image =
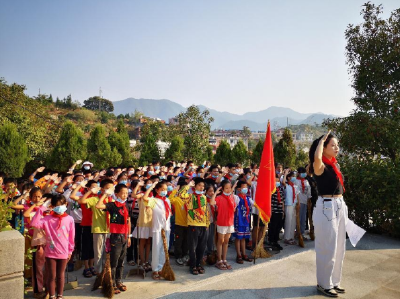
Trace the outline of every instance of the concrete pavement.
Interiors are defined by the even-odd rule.
[[[206,274],[195,276],[189,274],[188,267],[180,267],[175,264],[174,258],[170,259],[176,275],[176,282],[158,281],[153,281],[150,274],[144,279],[137,277],[130,277],[123,281],[128,286],[128,291],[114,297],[122,299],[127,298],[189,298],[193,299],[200,298],[285,298],[327,298],[318,294],[316,288],[315,255],[313,242],[307,240],[305,249],[295,246],[284,246],[284,250],[269,259],[257,260],[256,265],[248,263],[239,265],[234,262],[235,256],[233,245],[229,250],[229,259],[233,267],[233,271],[222,271],[212,267],[206,267]],[[354,298],[383,299],[400,298],[400,241],[386,237],[376,235],[366,234],[355,249],[348,241],[344,267],[342,285],[346,290],[346,294],[339,296],[343,298]],[[79,283],[78,289],[66,291],[63,297],[79,299],[88,298],[102,298],[100,291],[91,292],[90,288],[95,278],[84,278],[80,270],[70,274],[78,277]],[[125,273],[132,267],[126,266]]]

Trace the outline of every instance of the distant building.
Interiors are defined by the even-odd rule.
[[[209,145],[211,145],[213,149],[213,154],[215,154],[217,149],[222,141],[223,140],[227,141],[230,146],[231,149],[233,149],[235,145],[240,141],[238,140],[242,140],[248,150],[248,140],[249,139],[236,136],[228,136],[225,135],[221,136],[211,136],[209,139]]]
[[[130,145],[131,148],[135,147],[137,145],[137,141],[133,139],[129,141]]]
[[[314,135],[313,133],[303,132],[298,132],[296,135],[296,140],[302,142],[312,142],[314,139]]]
[[[157,141],[156,144],[160,152],[161,159],[162,158],[164,158],[165,153],[168,148],[170,147],[170,143],[161,141]]]
[[[179,124],[178,118],[176,117],[172,118],[171,117],[168,121],[170,126],[171,125],[175,125]]]

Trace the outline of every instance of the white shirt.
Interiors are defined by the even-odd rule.
[[[171,212],[170,212],[167,220],[165,216],[166,212],[164,203],[161,199],[155,198],[149,198],[148,206],[152,208],[153,212],[152,217],[152,231],[155,232],[159,232],[163,229],[166,231],[170,231],[170,224]],[[170,199],[166,199],[167,203],[171,209],[171,204],[169,200]]]
[[[293,187],[288,184],[286,184],[285,193],[285,206],[291,206],[297,204],[297,196],[300,192],[300,191],[297,185],[294,182],[294,185],[295,199],[293,203]]]
[[[304,193],[303,190],[301,180],[297,179],[295,183],[296,186],[298,186],[299,192],[299,199],[301,204],[307,204],[309,198],[311,198],[311,188],[309,184],[308,180],[304,179]]]
[[[63,194],[66,199],[68,203],[67,210],[67,214],[69,214],[73,218],[75,223],[81,223],[82,219],[82,211],[80,205],[74,200],[70,198],[71,192],[72,194],[72,189],[67,189]],[[78,191],[76,194],[78,197],[82,197],[83,195]]]

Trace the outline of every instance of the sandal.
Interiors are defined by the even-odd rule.
[[[224,260],[223,262],[226,267],[227,270],[232,270],[232,266],[229,264],[228,264],[227,260]]]
[[[161,278],[158,272],[153,272],[152,275],[153,280],[160,280]]]
[[[133,266],[137,265],[136,264],[134,261],[130,261],[129,260],[128,265]]]
[[[190,273],[194,275],[198,275],[199,273],[198,269],[195,267],[191,268],[190,269]]]
[[[90,267],[89,269],[84,269],[83,272],[83,276],[87,278],[89,278],[93,276],[92,272],[90,271]]]
[[[244,262],[242,258],[243,257],[238,255],[236,259],[236,262],[239,264],[243,264]]]
[[[122,292],[118,289],[119,288],[115,286],[113,287],[114,293],[115,294],[119,294]]]
[[[197,267],[198,273],[201,274],[205,274],[205,270],[202,266],[198,266],[200,267]]]
[[[127,288],[123,283],[119,283],[118,282],[117,287],[120,291],[124,292],[128,289]]]
[[[215,266],[216,267],[220,270],[227,270],[226,266],[223,262],[222,260],[221,260],[217,262]]]
[[[89,268],[89,269],[93,276],[99,275],[98,274],[94,267],[93,267]]]
[[[146,272],[148,272],[152,271],[152,268],[150,263],[148,262],[144,264],[144,265]]]
[[[253,259],[247,256],[248,255],[243,255],[243,260],[249,262],[253,262]]]

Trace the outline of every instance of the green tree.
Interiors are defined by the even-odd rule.
[[[44,163],[49,153],[57,141],[61,127],[60,120],[50,118],[51,112],[48,105],[41,104],[41,102],[31,98],[24,93],[26,89],[25,86],[16,84],[8,84],[5,80],[0,78],[0,127],[10,122],[15,125],[19,134],[23,137],[28,148],[28,153],[29,161],[26,167],[28,172]]]
[[[296,154],[296,149],[294,143],[293,144],[292,132],[289,128],[285,128],[282,137],[276,145],[275,144],[274,151],[274,156],[275,162],[281,163],[286,167],[293,167],[295,166]]]
[[[309,159],[308,155],[304,150],[300,149],[299,149],[296,154],[295,164],[296,168],[301,167],[305,167],[305,165],[309,164]]]
[[[229,144],[226,140],[222,140],[219,145],[214,156],[214,162],[218,164],[218,165],[225,166],[229,163],[231,163],[233,162],[232,155],[232,151]]]
[[[239,163],[245,166],[248,166],[249,162],[249,156],[248,151],[246,146],[242,140],[239,140],[232,150],[232,162],[237,163]]]
[[[209,144],[209,138],[211,126],[213,119],[210,115],[208,110],[201,112],[197,106],[193,105],[186,109],[186,111],[181,113],[177,116],[179,133],[184,139],[184,155],[186,159],[196,161],[194,162],[198,164],[202,163],[205,159],[206,155],[206,151]]]
[[[64,171],[68,170],[71,165],[76,161],[81,159],[85,159],[87,155],[87,142],[84,136],[82,131],[78,128],[71,122],[67,121],[64,125],[57,143],[53,149],[50,155],[48,162],[48,166],[55,170],[60,171]]]
[[[252,152],[251,159],[252,163],[259,164],[260,164],[263,150],[264,144],[264,140],[260,139],[259,140],[254,149]]]
[[[108,141],[105,135],[105,130],[101,125],[97,125],[91,132],[87,147],[88,151],[88,159],[94,164],[97,169],[104,168],[117,165],[121,163],[122,159],[121,155],[118,152],[115,148],[112,150]]]
[[[182,137],[178,136],[174,136],[171,141],[170,146],[166,151],[164,157],[165,155],[165,160],[168,161],[174,160],[175,161],[179,161],[183,160],[184,141]]]
[[[352,85],[354,93],[353,101],[355,108],[348,117],[331,119],[324,124],[334,131],[338,137],[344,156],[339,158],[341,169],[345,177],[346,191],[345,196],[349,211],[349,217],[366,229],[387,233],[400,237],[400,193],[400,174],[399,170],[400,154],[400,19],[400,9],[394,10],[388,19],[382,19],[383,7],[366,2],[361,12],[364,21],[357,25],[349,25],[344,33],[347,41],[346,54],[349,73],[352,77]]]
[[[110,100],[102,98],[98,96],[93,96],[95,97],[91,97],[84,101],[84,107],[90,110],[103,111],[109,112],[113,112],[114,110],[114,106],[112,102]]]
[[[251,137],[252,134],[249,128],[250,127],[244,126],[243,127],[243,135],[247,138]]]
[[[109,135],[108,138],[109,143],[112,149],[116,149],[121,156],[123,165],[127,166],[133,163],[133,157],[131,154],[130,147],[129,136],[125,127],[123,120],[120,120],[117,125],[117,132],[112,131]]]
[[[157,140],[154,136],[150,135],[147,135],[142,137],[140,147],[139,145],[140,155],[139,162],[139,166],[144,166],[154,161],[160,161],[160,153],[159,149],[156,144]]]
[[[214,163],[214,159],[213,148],[211,145],[208,145],[206,152],[206,160],[212,163]]]
[[[17,128],[14,124],[8,123],[7,124],[0,126],[0,170],[4,172],[8,175],[12,177],[20,177],[23,173],[25,166],[29,159],[28,154],[28,150],[27,146],[23,137],[18,133]]]

